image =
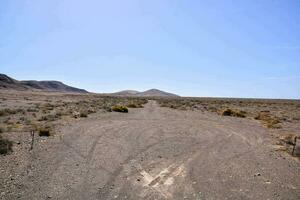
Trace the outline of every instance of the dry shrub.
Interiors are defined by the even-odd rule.
[[[277,117],[273,116],[268,112],[261,112],[253,119],[259,120],[263,123],[262,124],[268,128],[281,128],[280,124],[279,126],[280,121]]]
[[[217,112],[218,110],[216,107],[210,106],[207,108],[208,111],[213,112]]]
[[[44,137],[48,137],[52,135],[54,135],[54,133],[53,129],[49,126],[47,126],[39,128],[38,132],[39,134],[39,136]]]
[[[175,109],[179,108],[179,106],[174,104],[173,104],[169,106],[171,107],[169,108]]]
[[[286,148],[284,149],[293,155],[291,156],[295,156],[300,158],[300,144],[299,146],[300,135],[297,136],[296,134],[285,134],[279,137],[280,141],[278,142]]]
[[[89,109],[86,111],[88,113],[86,114],[90,114],[98,112],[94,109]]]
[[[88,117],[88,113],[86,112],[81,112],[80,115],[81,118],[85,118]]]
[[[0,110],[0,116],[14,115],[15,114],[20,113],[25,114],[25,111],[22,109],[21,108],[17,109],[12,109],[7,108]]]
[[[245,118],[246,116],[246,112],[238,110],[235,110],[229,109],[228,108],[221,111],[221,113],[222,116],[229,116],[236,117]]]
[[[300,117],[296,116],[298,117],[293,117],[292,120],[296,121],[300,121]]]
[[[6,139],[3,139],[1,135],[0,136],[0,154],[5,155],[9,153],[10,152],[12,152],[12,148],[13,144],[12,142]]]
[[[294,134],[286,134],[280,137],[280,141],[281,141],[289,145],[295,145],[295,140],[297,136]],[[299,136],[298,138],[300,138]]]
[[[45,115],[40,118],[39,121],[54,121],[61,118],[62,117],[58,114],[48,114],[50,115]]]
[[[126,113],[128,113],[128,108],[124,106],[116,105],[112,107],[112,111]]]

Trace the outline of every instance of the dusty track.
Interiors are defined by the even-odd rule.
[[[42,150],[36,148],[32,154],[32,163],[28,170],[28,175],[19,191],[21,199],[76,199],[80,200],[95,199],[235,199],[300,199],[300,166],[298,162],[289,157],[285,158],[271,148],[271,142],[265,129],[258,123],[254,121],[229,117],[222,117],[211,114],[188,111],[179,111],[159,107],[156,102],[151,101],[142,109],[133,109],[127,114],[114,113],[97,115],[77,123],[64,126],[54,139],[49,139]]]

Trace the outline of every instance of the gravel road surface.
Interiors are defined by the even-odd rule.
[[[218,116],[214,114],[189,111],[180,111],[161,107],[154,101],[150,101],[142,109],[130,109],[129,114],[117,113],[97,114],[88,118],[62,127],[54,138],[45,139],[43,147],[36,147],[32,153],[32,161],[22,182],[15,192],[19,199],[41,199],[80,200],[99,199],[103,200],[114,199],[147,199],[151,200],[176,199],[180,200],[187,199],[203,200],[220,199],[286,199],[300,199],[300,165],[298,161],[273,150],[272,141],[267,130],[254,120]]]

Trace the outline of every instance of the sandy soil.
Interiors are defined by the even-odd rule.
[[[130,109],[129,114],[117,113],[97,113],[86,119],[82,119],[59,127],[55,136],[45,139],[38,139],[33,150],[29,154],[27,149],[21,159],[14,154],[1,157],[0,194],[0,199],[70,199],[74,200],[93,199],[194,199],[300,199],[300,162],[289,155],[274,150],[272,139],[268,133],[268,129],[262,127],[260,123],[253,120],[230,117],[222,117],[214,114],[190,111],[182,111],[159,107],[156,101],[149,101],[144,108]],[[18,138],[22,144],[22,136]],[[24,148],[20,145],[15,148]]]

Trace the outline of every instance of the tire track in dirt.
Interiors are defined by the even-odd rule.
[[[222,117],[211,114],[162,108],[154,101],[150,101],[145,107],[140,109],[131,109],[128,114],[109,113],[98,117],[81,121],[62,130],[64,136],[62,141],[53,142],[54,146],[47,153],[39,152],[36,157],[46,157],[43,161],[33,160],[40,173],[35,176],[38,183],[36,189],[24,191],[32,199],[44,199],[40,185],[46,185],[45,193],[49,193],[56,199],[98,199],[102,200],[119,199],[143,199],[147,200],[158,199],[172,199],[176,200],[189,199],[297,199],[298,195],[295,189],[300,189],[299,176],[300,165],[295,164],[289,165],[292,161],[275,159],[275,156],[270,156],[270,149],[264,145],[266,136],[264,129],[249,120],[230,117]],[[253,177],[255,172],[260,172],[261,177]],[[41,174],[45,165],[47,171],[46,175]],[[38,194],[28,194],[34,191]],[[74,167],[77,162],[81,165]],[[254,193],[250,191],[259,191]]]

